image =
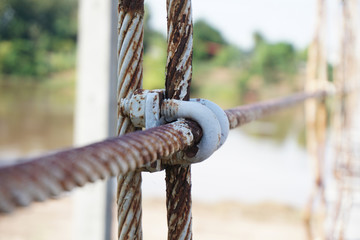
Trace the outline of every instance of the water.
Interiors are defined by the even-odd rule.
[[[298,145],[296,136],[287,131],[292,128],[291,120],[284,123],[284,117],[276,123],[252,123],[248,125],[247,132],[265,134],[273,137],[267,138],[259,137],[255,138],[238,130],[231,131],[229,138],[222,148],[206,161],[192,166],[193,199],[207,201],[233,200],[250,202],[275,201],[297,206],[302,206],[306,200],[311,183],[310,173],[306,153],[302,147]],[[46,151],[72,146],[73,133],[73,92],[72,83],[61,78],[53,80],[46,84],[27,83],[23,84],[8,84],[0,87],[0,159],[13,159],[22,156],[38,155]],[[144,173],[143,189],[144,197],[165,197],[165,191],[164,172],[151,174]],[[296,108],[296,112],[301,112],[302,108]],[[279,128],[281,131],[280,135],[276,133]],[[286,124],[286,129],[282,131]]]
[[[271,140],[265,139],[253,138],[245,134],[240,130],[231,131],[228,139],[224,145],[208,159],[205,162],[192,165],[192,193],[193,199],[203,201],[213,201],[231,200],[245,202],[256,202],[271,201],[283,203],[295,206],[303,206],[309,193],[311,185],[311,178],[307,155],[304,149],[298,145],[293,137],[289,137],[284,143],[278,144]],[[143,192],[145,197],[153,197],[164,196],[165,192],[165,180],[164,172],[148,174],[148,173],[143,174]]]
[[[73,82],[66,77],[57,77],[46,83],[37,83],[32,81],[28,82],[24,81],[19,83],[10,82],[0,83],[0,159],[12,159],[21,156],[26,156],[35,155],[45,151],[72,146],[73,130],[73,105],[74,93]]]
[[[298,207],[303,207],[307,199],[312,183],[312,176],[307,154],[303,146],[299,145],[299,133],[290,132],[294,129],[302,130],[303,126],[302,109],[300,107],[292,110],[293,118],[289,119],[280,114],[273,121],[250,123],[245,129],[231,131],[228,139],[222,148],[215,152],[212,157],[201,163],[192,165],[192,196],[194,200],[203,202],[236,201],[253,203],[258,202],[277,202]],[[73,101],[74,95],[72,82],[64,82],[60,79],[46,85],[30,83],[20,85],[16,84],[0,85],[0,163],[23,156],[37,155],[47,151],[71,146],[73,137]],[[143,197],[165,197],[165,173],[143,173]],[[349,236],[360,236],[358,225],[360,213],[359,206],[360,196],[357,196],[350,217]],[[330,164],[328,164],[327,172],[328,180],[331,173]],[[335,197],[330,195],[330,205]],[[261,137],[252,137],[248,132]],[[294,120],[302,124],[293,124]],[[331,149],[332,143],[327,145]],[[330,151],[329,156],[333,155]]]

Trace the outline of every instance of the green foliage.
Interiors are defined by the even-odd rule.
[[[220,32],[216,29],[203,20],[199,20],[194,23],[193,30],[193,45],[194,43],[193,57],[194,61],[202,61],[211,59],[214,55],[213,51],[217,52],[221,48],[227,44]],[[213,48],[213,50],[210,49]]]
[[[197,40],[201,42],[212,42],[224,45],[226,44],[226,42],[219,31],[213,27],[204,20],[199,20],[195,22],[193,27],[194,35],[194,41]]]
[[[328,79],[331,83],[332,82],[334,81],[334,69],[332,64],[328,63],[327,65],[327,69]]]
[[[308,47],[302,50],[299,50],[297,53],[297,59],[301,62],[306,63],[308,58]]]
[[[237,80],[238,84],[238,88],[241,95],[244,95],[249,89],[249,82],[252,76],[249,71],[243,70],[245,71],[240,72],[240,73]]]
[[[213,61],[214,65],[218,66],[227,67],[231,66],[240,67],[240,64],[244,58],[242,51],[237,47],[233,45],[230,45],[223,47],[214,58]]]
[[[147,5],[145,6],[144,29],[144,60],[143,64],[144,68],[144,75],[143,85],[144,89],[157,89],[164,88],[165,76],[165,67],[166,61],[167,47],[166,38],[160,33],[154,30],[150,25],[151,13],[149,13]]]
[[[254,36],[255,47],[254,48],[251,61],[251,73],[261,75],[265,80],[265,82],[272,83],[280,82],[285,77],[289,77],[295,74],[298,67],[297,56],[296,52],[294,48],[291,44],[282,42],[273,44],[267,42],[259,33],[255,33]]]
[[[167,49],[166,46],[166,39],[160,34],[152,34],[157,37],[152,37],[148,43],[148,48],[144,57],[144,85],[143,83],[145,89],[159,89],[164,88],[165,76],[165,69]]]
[[[39,0],[2,0],[0,7],[0,73],[12,75],[31,75],[36,76],[45,75],[51,72],[66,69],[70,67],[74,67],[74,63],[77,26],[77,0],[64,0],[60,1],[54,0],[49,0],[45,1]]]

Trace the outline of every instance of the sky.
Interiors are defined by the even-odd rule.
[[[316,4],[317,0],[224,0],[220,1],[210,0],[192,0],[194,21],[200,19],[204,19],[221,31],[228,41],[243,48],[248,48],[252,46],[252,33],[259,30],[268,40],[273,42],[280,41],[287,41],[292,43],[299,49],[306,48],[310,42],[313,36],[316,10]],[[328,16],[329,22],[328,28],[329,40],[327,47],[331,59],[335,58],[337,45],[339,25],[336,21],[339,15],[337,8],[339,0],[328,0]],[[151,23],[154,28],[166,34],[166,0],[145,0],[151,11]]]

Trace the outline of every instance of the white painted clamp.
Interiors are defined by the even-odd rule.
[[[130,117],[132,124],[136,127],[143,127],[147,129],[154,127],[159,126],[166,123],[164,119],[160,115],[160,104],[163,98],[164,94],[164,90],[147,90],[139,89],[135,90],[131,97],[126,99],[121,99],[120,104],[120,113],[124,116]],[[161,170],[162,168],[161,160],[157,160],[153,162],[145,165],[139,170],[141,171],[145,170],[149,172],[156,172]]]
[[[195,99],[190,99],[190,101],[194,102],[198,102],[210,109],[213,113],[215,113],[217,119],[220,125],[221,131],[221,136],[220,143],[217,149],[221,147],[224,143],[226,140],[230,129],[229,122],[228,118],[225,112],[216,104],[208,100],[204,99],[197,98]]]
[[[213,154],[225,141],[228,135],[229,129],[229,121],[224,111],[217,105],[209,100],[201,99],[192,99],[189,101],[185,101],[170,99],[166,99],[162,101],[164,90],[156,90],[152,91],[146,90],[139,90],[134,92],[134,93],[130,99],[122,99],[120,106],[121,110],[124,115],[129,116],[134,126],[149,128],[161,125],[166,122],[170,122],[180,118],[185,118],[193,120],[199,124],[202,129],[203,135],[199,143],[197,144],[198,150],[194,156],[190,156],[185,152],[178,156],[176,163],[183,164],[195,163],[203,161]]]
[[[162,119],[160,115],[160,103],[163,97],[163,90],[147,90],[139,89],[134,92],[130,98],[121,99],[120,104],[120,111],[122,115],[130,117],[132,124],[136,127],[142,127],[149,128],[158,126],[166,122]]]

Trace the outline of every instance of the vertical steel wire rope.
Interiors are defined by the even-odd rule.
[[[346,128],[346,121],[348,113],[346,106],[346,95],[342,91],[344,91],[347,84],[346,80],[347,66],[347,50],[346,46],[348,43],[348,18],[347,3],[345,0],[341,0],[342,24],[342,31],[340,37],[340,62],[335,71],[336,75],[335,83],[338,89],[342,90],[338,99],[339,99],[339,103],[336,107],[334,115],[335,141],[335,156],[333,170],[336,181],[336,198],[334,206],[334,210],[331,229],[329,231],[329,239],[340,239],[342,236],[342,218],[341,214],[344,203],[345,194],[344,193],[344,189],[341,173],[338,171],[344,160],[345,145],[344,143],[345,141],[344,132]]]
[[[336,138],[336,149],[334,163],[334,174],[336,181],[336,188],[337,193],[333,216],[333,220],[329,236],[330,239],[340,239],[342,234],[342,224],[341,209],[343,205],[344,193],[342,184],[343,184],[341,175],[338,171],[338,167],[343,160],[344,140],[344,131],[346,126],[345,121],[347,114],[345,104],[345,100],[346,96],[341,92],[339,98],[339,103],[335,111],[334,116],[334,123]],[[347,39],[347,16],[346,1],[341,0],[342,6],[342,29],[340,41],[340,62],[336,70],[336,84],[338,89],[344,90],[346,87],[346,56],[347,50],[346,52]]]
[[[190,91],[190,86],[192,75],[192,58],[193,38],[192,11],[191,0],[167,0],[167,32],[168,51],[166,70],[166,98],[171,98],[183,100],[189,100]],[[165,167],[166,173],[166,195],[168,230],[168,240],[179,239],[192,239],[192,217],[191,210],[192,206],[191,197],[191,166],[174,165]]]
[[[357,124],[355,119],[358,109],[357,92],[352,92],[349,94],[341,94],[339,98],[340,103],[335,114],[334,121],[336,125],[336,129],[337,137],[335,158],[334,165],[334,174],[337,184],[337,199],[334,209],[333,225],[329,236],[335,239],[343,239],[347,233],[347,226],[349,223],[349,218],[353,202],[354,192],[354,184],[350,181],[351,177],[350,173],[356,164],[356,150],[358,145],[358,141],[356,129]],[[340,50],[340,63],[337,69],[337,87],[344,91],[355,88],[359,85],[358,75],[357,58],[356,53],[358,41],[357,36],[358,26],[358,19],[357,21],[359,3],[355,0],[342,0],[342,34]]]
[[[129,97],[136,89],[141,87],[142,83],[143,69],[142,65],[143,53],[143,32],[144,0],[119,0],[118,9],[118,40],[117,47],[118,61],[117,72],[118,76],[117,83],[117,96],[118,108],[117,119],[117,135],[121,135],[135,130],[131,123],[129,118],[125,118],[121,116],[119,107],[120,99]],[[142,231],[141,218],[142,214],[141,203],[141,172],[134,171],[127,174],[118,176],[117,180],[118,184],[117,194],[118,216],[118,239],[142,239]]]
[[[309,196],[304,212],[304,220],[309,240],[317,238],[321,239],[325,239],[325,235],[324,226],[326,210],[324,177],[325,145],[326,141],[327,111],[325,103],[325,99],[318,101],[312,99],[305,102],[306,130],[306,142],[310,160],[311,168],[313,176],[313,183],[312,190]],[[326,25],[326,0],[317,0],[317,17],[314,38],[310,45],[308,53],[307,72],[305,84],[305,88],[306,92],[312,92],[323,89],[328,85],[326,51],[325,53]],[[317,206],[321,213],[317,220],[314,212],[315,202],[319,197],[319,205]]]

